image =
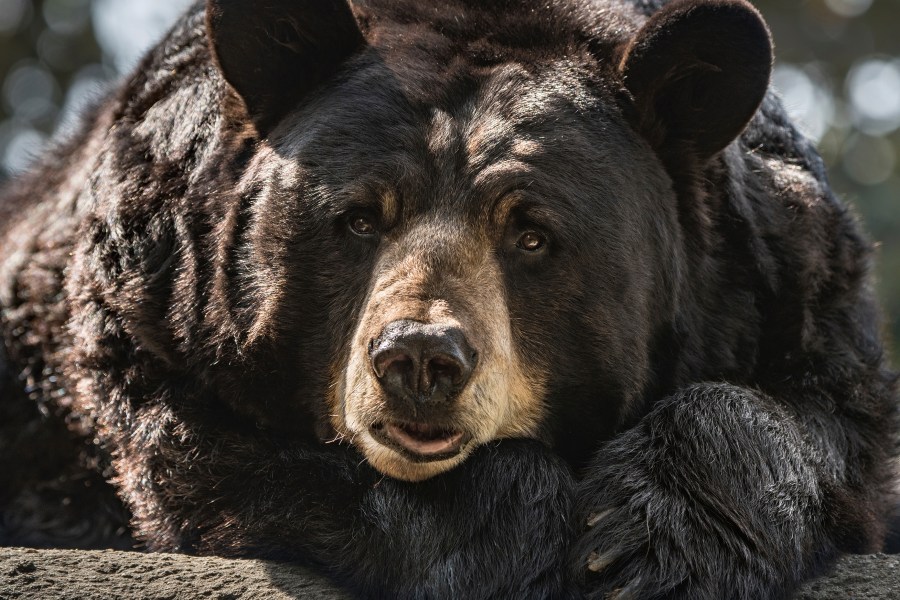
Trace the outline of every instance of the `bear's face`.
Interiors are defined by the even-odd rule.
[[[313,405],[322,438],[352,442],[383,474],[418,481],[454,467],[477,445],[508,436],[544,439],[569,459],[582,460],[643,398],[652,382],[654,349],[675,321],[683,260],[677,198],[661,154],[690,133],[695,154],[714,154],[740,131],[764,92],[769,70],[738,72],[738,80],[753,79],[755,103],[711,129],[705,120],[661,128],[652,106],[679,107],[680,98],[696,103],[700,86],[707,100],[710,79],[691,80],[718,54],[703,57],[700,70],[677,52],[666,23],[646,26],[650,49],[619,23],[591,44],[575,40],[582,34],[552,25],[553,38],[544,45],[525,30],[519,47],[453,38],[438,26],[353,15],[341,1],[310,7],[276,2],[272,11],[293,12],[296,41],[279,15],[234,15],[211,1],[209,28],[221,70],[246,105],[247,114],[264,135],[240,183],[242,235],[237,241],[242,289],[246,290],[247,347],[268,347],[286,380],[300,371],[292,397]],[[283,70],[246,63],[248,43],[234,44],[246,17],[278,24],[259,45],[273,63],[289,59]],[[258,90],[279,83],[276,76],[308,78],[295,103]],[[693,49],[699,11],[685,10],[671,18]],[[274,424],[285,414],[274,401],[256,410]],[[735,64],[749,63],[745,52],[719,53]],[[304,45],[319,43],[319,52],[304,60]],[[733,36],[718,34],[730,48]],[[674,56],[686,63],[673,69]]]
[[[550,62],[531,72],[508,64],[476,72],[463,68],[443,85],[418,96],[408,90],[429,88],[418,80],[391,78],[392,66],[361,58],[363,65],[278,126],[243,182],[248,194],[253,194],[250,241],[256,289],[272,289],[255,327],[262,335],[281,336],[280,323],[309,319],[330,342],[320,350],[318,368],[327,374],[328,419],[337,435],[356,444],[379,471],[404,479],[420,480],[457,465],[474,446],[503,437],[557,437],[554,427],[567,417],[593,421],[591,429],[612,431],[622,410],[642,391],[647,379],[649,344],[654,328],[671,310],[672,267],[677,250],[674,203],[668,179],[649,148],[573,64]],[[316,335],[297,334],[298,345]]]

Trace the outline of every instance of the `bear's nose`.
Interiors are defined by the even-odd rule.
[[[370,343],[370,359],[375,374],[385,391],[394,398],[421,404],[436,404],[450,400],[465,387],[476,365],[478,355],[470,346],[463,332],[457,327],[406,320],[389,322],[380,335]]]

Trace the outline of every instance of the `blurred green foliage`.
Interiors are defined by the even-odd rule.
[[[878,246],[877,267],[879,289],[886,311],[886,328],[894,341],[894,357],[900,356],[900,143],[900,0],[758,0],[756,4],[769,23],[776,43],[777,67],[774,79],[789,110],[818,144],[830,169],[833,187],[860,213]],[[30,157],[39,152],[51,131],[69,123],[86,99],[111,81],[136,49],[122,46],[132,38],[146,39],[148,31],[157,32],[188,0],[0,0],[0,181],[25,167]]]

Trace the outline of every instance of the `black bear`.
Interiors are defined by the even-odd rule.
[[[385,598],[781,598],[844,552],[878,549],[890,508],[897,425],[895,378],[885,365],[869,276],[870,247],[847,210],[830,191],[820,159],[767,90],[772,59],[770,35],[758,12],[743,0],[456,0],[434,3],[412,0],[210,0],[194,7],[123,85],[87,116],[83,128],[5,192],[0,210],[0,299],[4,346],[0,436],[0,535],[6,544],[100,547],[138,543],[151,550],[275,558],[311,564],[357,596]]]

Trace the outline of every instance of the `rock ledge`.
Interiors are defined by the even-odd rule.
[[[85,551],[0,548],[0,599],[80,600],[114,598],[141,600],[173,600],[205,598],[220,600],[336,600],[349,598],[325,579],[300,567],[259,560],[234,560],[210,557],[111,551]],[[900,597],[900,555],[868,555],[843,557],[831,574],[808,583],[794,598],[801,600],[830,600],[840,598],[856,598],[870,600],[893,600]]]

